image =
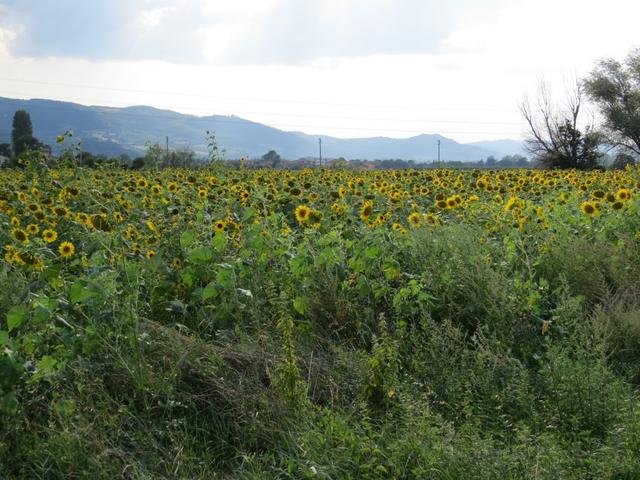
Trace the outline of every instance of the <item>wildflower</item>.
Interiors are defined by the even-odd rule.
[[[213,228],[216,233],[224,231],[226,226],[226,222],[222,220],[219,220],[214,223]]]
[[[621,201],[625,202],[631,199],[632,195],[630,190],[625,188],[619,189],[616,194],[616,198]]]
[[[17,240],[22,243],[26,243],[28,240],[28,234],[22,229],[16,228],[11,231],[13,237]]]
[[[51,229],[45,229],[42,234],[42,236],[43,240],[47,243],[53,243],[58,237],[58,235],[56,231]]]
[[[373,211],[373,202],[369,201],[368,201],[364,203],[363,204],[360,210],[360,216],[361,220],[365,221],[368,220],[371,215]]]
[[[295,216],[297,221],[301,224],[302,224],[308,221],[309,216],[311,212],[311,209],[305,205],[300,205],[296,208],[295,212]]]
[[[594,215],[596,212],[596,207],[593,202],[587,201],[586,201],[581,204],[581,211],[585,214],[589,216]]]
[[[407,219],[408,219],[410,225],[415,228],[419,227],[421,224],[421,216],[418,212],[414,212],[409,215]]]
[[[70,242],[66,241],[61,243],[58,250],[61,256],[66,258],[70,257],[74,254],[75,250],[75,246]]]

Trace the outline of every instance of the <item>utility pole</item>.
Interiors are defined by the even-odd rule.
[[[441,157],[441,140],[439,140],[437,141],[438,157],[438,167],[440,167]]]
[[[322,166],[322,142],[321,138],[318,139],[319,147],[319,164],[321,168]]]
[[[167,159],[169,156],[169,136],[166,136],[166,151]]]

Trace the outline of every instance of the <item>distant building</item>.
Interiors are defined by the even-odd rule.
[[[0,155],[0,166],[2,166],[9,163],[9,158],[4,156],[2,156]]]

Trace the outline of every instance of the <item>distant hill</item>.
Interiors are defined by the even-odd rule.
[[[529,154],[525,148],[525,142],[509,139],[500,139],[502,140],[484,141],[474,142],[466,144],[497,152],[499,154],[498,158],[508,155],[513,155],[517,154],[527,157]]]
[[[287,159],[317,156],[318,136],[281,130],[234,116],[217,115],[201,117],[145,106],[134,106],[122,108],[95,106],[85,106],[73,103],[39,99],[23,100],[0,97],[0,142],[8,142],[14,111],[24,109],[30,113],[35,135],[40,141],[54,145],[56,136],[68,130],[74,131],[74,138],[81,140],[83,149],[97,154],[116,155],[125,153],[135,157],[144,153],[147,142],[157,142],[164,145],[166,135],[170,136],[170,148],[189,147],[202,156],[208,151],[204,135],[207,130],[214,131],[220,148],[226,149],[228,158],[260,156],[272,149]],[[422,161],[433,161],[437,154],[437,141],[441,140],[441,159],[448,161],[477,161],[492,155],[499,158],[508,154],[521,153],[522,143],[511,140],[463,144],[439,135],[424,134],[405,139],[382,137],[347,139],[322,136],[323,155],[329,158],[343,157],[349,159],[398,159]]]

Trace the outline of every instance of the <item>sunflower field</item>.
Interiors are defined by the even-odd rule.
[[[0,478],[514,478],[640,478],[640,168],[617,171],[473,170],[280,170],[216,167],[145,170],[60,168],[0,169],[0,420]]]

